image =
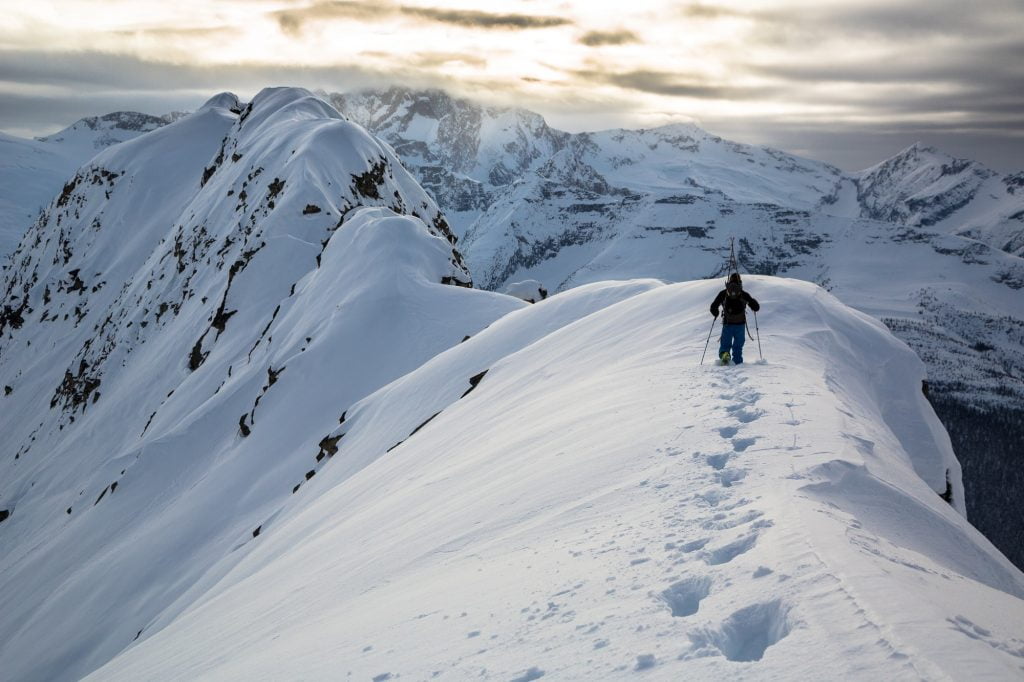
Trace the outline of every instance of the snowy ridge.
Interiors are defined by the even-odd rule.
[[[0,134],[0,263],[7,267],[7,257],[14,249],[26,229],[78,168],[102,149],[136,137],[175,120],[180,114],[157,117],[135,112],[117,112],[107,115],[82,119],[64,130],[47,137],[31,140]]]
[[[705,336],[697,329],[719,284],[594,283],[512,313],[348,409],[317,474],[285,508],[176,617],[155,627],[93,675],[96,680],[206,676],[225,678],[426,678],[437,676],[537,679],[541,676],[616,679],[649,670],[657,679],[745,677],[756,679],[835,677],[851,679],[1011,678],[1024,668],[1019,626],[1024,615],[1024,576],[963,520],[959,470],[943,430],[920,392],[923,364],[879,323],[847,308],[813,284],[754,277],[748,287],[787,324],[762,336],[769,363],[726,368],[695,364]]]
[[[386,139],[446,212],[475,278],[482,287],[499,291],[520,280],[536,280],[552,292],[611,278],[658,277],[672,282],[719,276],[731,237],[741,245],[740,262],[746,272],[796,277],[819,283],[860,309],[883,319],[926,360],[932,384],[940,394],[986,409],[1004,404],[1008,391],[1016,406],[1024,408],[1024,315],[1018,295],[1024,284],[1024,266],[1017,244],[1024,234],[1024,187],[1017,176],[1002,176],[984,167],[917,144],[871,169],[851,174],[825,164],[770,149],[728,141],[686,123],[645,130],[614,130],[570,135],[546,128],[542,119],[521,110],[485,107],[435,91],[392,90],[330,96],[338,109]]]
[[[304,462],[351,404],[525,302],[464,287],[469,279],[451,233],[436,206],[400,166],[390,150],[305,90],[264,90],[249,105],[223,94],[187,118],[102,152],[75,175],[20,243],[4,281],[5,304],[0,313],[0,385],[4,385],[0,470],[1,574],[0,668],[17,678],[75,679],[95,669],[148,627],[169,620],[234,560],[233,551],[282,508],[317,469]]]

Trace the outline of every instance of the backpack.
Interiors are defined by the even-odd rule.
[[[726,296],[723,303],[723,324],[746,324],[745,314],[746,302],[742,296],[743,292],[742,285],[737,282],[729,282],[726,286]]]

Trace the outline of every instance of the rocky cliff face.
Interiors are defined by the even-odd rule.
[[[472,221],[491,205],[497,192],[543,164],[548,158],[566,145],[569,135],[549,128],[541,116],[525,110],[485,107],[466,100],[455,99],[440,91],[415,91],[397,87],[382,91],[329,95],[331,103],[345,115],[387,141],[447,214],[460,236]]]

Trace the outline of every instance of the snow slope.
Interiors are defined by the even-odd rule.
[[[83,118],[64,130],[47,137],[29,140],[0,133],[0,261],[6,269],[6,258],[14,249],[25,230],[79,167],[103,149],[146,133],[168,123],[170,117],[157,117],[135,112],[117,112],[98,117]]]
[[[464,287],[468,277],[441,213],[383,145],[303,89],[272,89],[245,105],[229,94],[216,97],[191,116],[103,152],[78,172],[20,243],[3,284],[5,304],[0,313],[0,432],[0,545],[0,670],[15,679],[76,679],[107,661],[141,630],[183,609],[256,527],[278,512],[316,469],[306,462],[348,406],[526,302]]]
[[[58,146],[20,138],[0,133],[0,262],[3,268],[7,267],[6,258],[14,249],[25,230],[51,200],[79,164],[73,160]]]
[[[852,310],[812,284],[758,277],[747,285],[785,324],[762,335],[768,362],[727,368],[698,364],[707,305],[719,283],[710,281],[665,286],[653,281],[591,284],[512,313],[350,408],[332,433],[339,449],[290,503],[237,551],[238,558],[162,628],[150,629],[89,679],[305,679],[370,678],[619,679],[641,672],[654,679],[1015,679],[1024,669],[1024,577],[962,518],[962,487],[948,439],[920,392],[923,364],[878,322]],[[939,498],[949,481],[953,507]]]

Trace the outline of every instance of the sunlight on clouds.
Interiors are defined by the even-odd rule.
[[[999,0],[969,9],[956,0],[813,0],[746,0],[740,4],[713,0],[601,0],[546,2],[523,0],[289,0],[40,0],[18,3],[9,0],[0,29],[0,49],[12,55],[32,54],[105,56],[138,71],[180,68],[183,74],[224,74],[217,86],[249,97],[256,82],[342,89],[397,84],[440,87],[459,94],[530,107],[551,115],[553,121],[569,129],[606,125],[654,125],[672,120],[722,121],[811,121],[821,125],[880,125],[888,121],[1007,120],[1019,130],[1021,90],[1019,27],[1024,8]],[[199,89],[198,84],[174,83],[179,90]]]

